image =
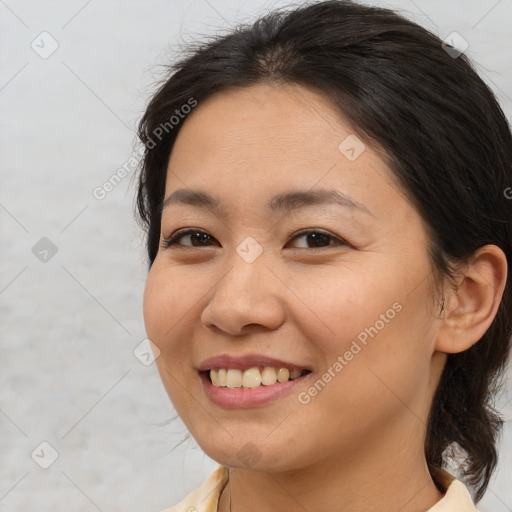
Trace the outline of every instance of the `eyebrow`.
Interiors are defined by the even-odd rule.
[[[319,205],[332,204],[353,209],[374,217],[376,216],[363,204],[353,199],[344,193],[334,189],[317,189],[315,190],[293,190],[273,196],[267,204],[267,209],[272,212],[288,212],[315,205]],[[183,204],[213,210],[223,217],[229,217],[226,208],[222,205],[221,201],[205,191],[187,188],[189,189],[178,189],[165,199],[162,206],[162,210],[174,204]]]

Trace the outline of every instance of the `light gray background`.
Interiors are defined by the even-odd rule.
[[[154,66],[168,62],[179,51],[177,46],[287,2],[255,0],[64,1],[0,0],[1,65],[0,70],[0,134],[1,176],[0,199],[1,246],[0,271],[1,350],[0,449],[0,511],[38,510],[156,512],[179,501],[188,492],[199,485],[217,464],[204,455],[192,439],[175,448],[187,431],[181,422],[165,423],[175,414],[153,364],[145,367],[132,352],[145,337],[142,315],[142,297],[146,271],[141,234],[133,219],[134,171],[101,201],[91,194],[131,157],[135,126],[160,70]],[[470,44],[466,52],[477,64],[477,70],[496,93],[509,118],[512,111],[512,0],[427,1],[397,0],[372,4],[401,8],[407,15],[444,38],[456,30]],[[489,512],[512,511],[512,489],[505,484],[512,471],[512,397],[509,371],[508,395],[500,397],[499,405],[507,419],[498,471],[480,508]],[[44,263],[31,250],[42,237],[49,237],[58,252]],[[30,47],[33,40],[41,52],[50,50],[52,41],[39,33],[47,30],[60,46],[45,60]],[[52,444],[59,457],[47,470],[35,463],[48,461],[51,453],[42,441]]]

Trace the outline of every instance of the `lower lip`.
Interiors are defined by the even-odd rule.
[[[289,381],[266,386],[261,386],[254,388],[230,388],[213,385],[204,371],[199,373],[207,396],[212,402],[221,407],[228,409],[250,408],[264,405],[289,393],[306,378],[312,374],[310,373]]]

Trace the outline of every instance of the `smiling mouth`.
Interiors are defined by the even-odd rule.
[[[215,387],[232,388],[239,388],[250,389],[270,386],[298,379],[312,372],[306,369],[302,370],[298,369],[290,370],[282,367],[278,368],[264,366],[249,368],[243,371],[238,369],[211,369],[199,372],[202,375]]]

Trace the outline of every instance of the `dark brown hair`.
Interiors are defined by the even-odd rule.
[[[434,277],[452,277],[456,263],[466,261],[481,246],[494,243],[503,250],[510,268],[512,253],[511,211],[512,203],[505,192],[512,184],[512,135],[505,116],[493,94],[478,75],[464,53],[458,56],[435,35],[388,9],[365,6],[348,1],[329,0],[271,11],[251,25],[241,25],[227,33],[190,47],[187,55],[169,67],[168,75],[151,100],[139,124],[139,137],[146,147],[140,171],[137,195],[138,220],[147,231],[147,251],[151,267],[159,247],[161,210],[165,190],[167,162],[183,120],[176,124],[168,120],[186,111],[185,105],[198,104],[218,91],[260,83],[292,83],[315,89],[333,101],[361,138],[380,148],[396,179],[425,221],[430,237],[429,253]],[[454,441],[467,452],[468,460],[463,475],[473,489],[476,501],[481,500],[497,462],[496,445],[503,421],[492,404],[510,352],[512,326],[511,272],[495,320],[481,340],[462,353],[449,354],[431,407],[425,443],[426,458],[431,474],[443,464],[443,452]]]

